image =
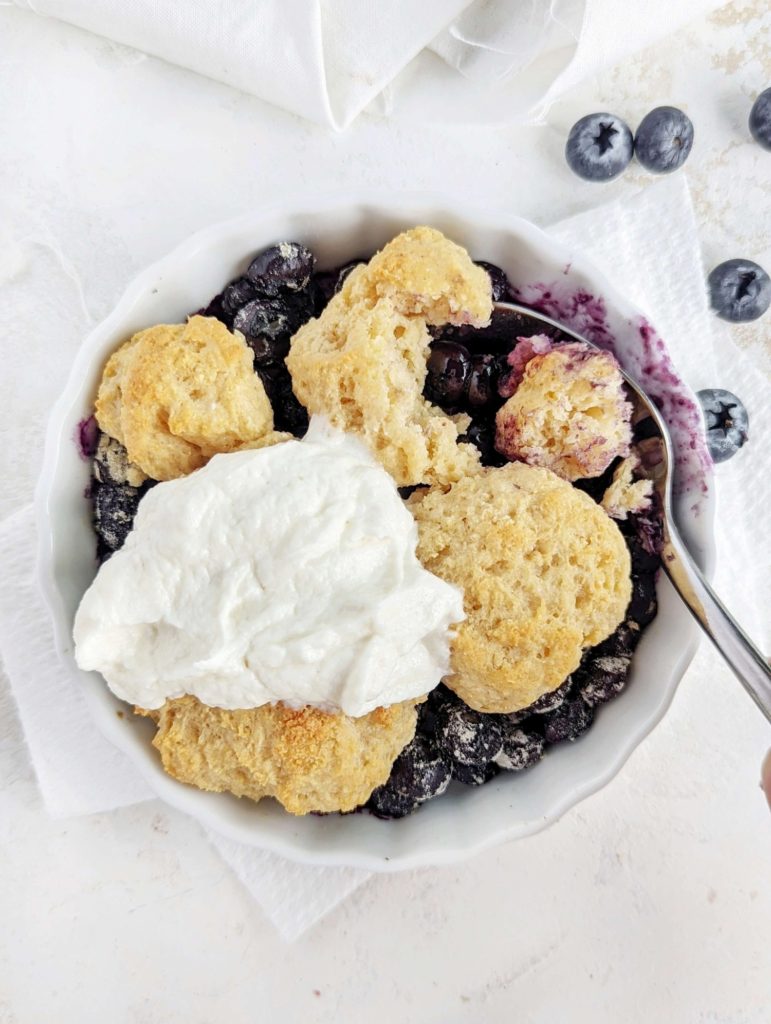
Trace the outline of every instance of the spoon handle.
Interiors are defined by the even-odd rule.
[[[722,603],[710,586],[688,552],[670,516],[666,516],[664,544],[661,557],[663,567],[678,593],[763,714],[771,723],[771,668],[761,652],[751,641]]]

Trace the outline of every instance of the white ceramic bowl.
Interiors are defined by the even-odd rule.
[[[372,252],[404,228],[420,223],[432,224],[469,249],[473,257],[500,264],[516,285],[551,284],[565,294],[582,290],[604,300],[608,328],[623,346],[635,344],[640,315],[590,264],[525,221],[502,214],[464,208],[432,196],[367,196],[305,200],[251,214],[200,232],[141,274],[130,286],[110,316],[93,331],[80,349],[66,389],[52,413],[37,500],[40,580],[53,618],[57,645],[69,680],[83,691],[97,728],[124,750],[161,798],[229,837],[309,863],[355,866],[384,871],[453,861],[504,840],[535,833],[612,779],[637,745],[662,717],[697,645],[697,628],[665,579],[658,584],[659,612],[637,650],[628,689],[599,712],[593,726],[581,740],[552,748],[542,762],[526,773],[503,774],[479,789],[457,785],[409,818],[388,823],[368,815],[291,817],[270,799],[257,804],[228,795],[204,793],[167,777],[151,744],[153,725],[126,712],[98,674],[79,671],[72,656],[71,630],[75,611],[96,570],[89,504],[84,498],[90,472],[75,443],[79,421],[90,414],[104,363],[116,346],[138,329],[160,322],[176,322],[206,303],[230,278],[242,272],[255,250],[285,238],[301,240],[314,250],[323,269]],[[683,510],[699,498],[702,514],[682,522],[688,542],[707,571],[711,571],[713,502],[695,491],[682,495]]]

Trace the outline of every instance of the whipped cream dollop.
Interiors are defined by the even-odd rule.
[[[297,706],[308,704],[354,716],[429,692],[449,670],[450,627],[464,618],[461,591],[422,568],[416,556],[417,529],[391,478],[358,439],[331,428],[324,419],[314,418],[303,441],[286,441],[272,447],[214,456],[206,466],[186,477],[157,485],[144,496],[126,544],[103,564],[77,610],[74,628],[76,659],[82,669],[100,671],[117,697],[147,709],[159,708],[166,699],[191,693],[207,705],[236,709],[280,701]]]

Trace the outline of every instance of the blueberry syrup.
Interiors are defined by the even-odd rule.
[[[96,453],[99,435],[100,431],[94,415],[88,417],[80,420],[76,428],[75,439],[80,456],[85,461],[90,461]]]

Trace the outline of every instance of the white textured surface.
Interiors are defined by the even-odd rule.
[[[610,787],[548,832],[451,868],[372,880],[300,942],[286,948],[191,822],[155,803],[65,822],[52,822],[42,812],[8,694],[0,687],[0,1021],[250,1021],[256,1019],[357,1020],[366,1004],[369,1020],[463,1021],[679,1021],[718,1024],[765,1024],[771,1003],[769,862],[771,822],[756,783],[769,731],[711,651],[702,649],[664,722]],[[3,149],[0,225],[10,240],[0,247],[1,470],[16,482],[0,491],[1,516],[25,504],[39,464],[40,417],[57,391],[89,319],[103,315],[133,271],[200,226],[290,188],[368,184],[473,191],[545,223],[647,184],[638,168],[606,189],[577,183],[562,166],[560,152],[566,128],[586,110],[610,107],[633,122],[657,102],[682,103],[700,132],[688,167],[708,265],[738,253],[771,263],[767,156],[749,141],[744,125],[751,96],[770,82],[768,5],[757,0],[733,5],[576,91],[538,129],[460,130],[361,122],[346,136],[334,137],[236,93],[99,39],[13,10],[0,9],[0,87],[7,98],[0,109]],[[732,332],[759,359],[768,324]],[[43,350],[49,363],[43,376],[29,353]]]

